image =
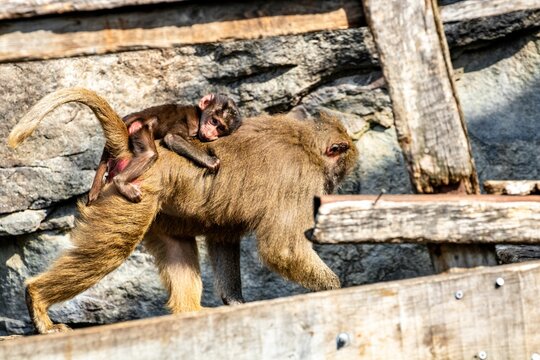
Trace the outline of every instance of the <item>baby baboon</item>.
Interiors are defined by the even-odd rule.
[[[195,235],[205,235],[219,293],[227,302],[242,302],[238,256],[238,245],[242,235],[252,231],[257,236],[259,256],[267,266],[284,277],[312,290],[334,289],[340,286],[339,279],[316,254],[304,233],[313,226],[313,196],[331,192],[339,181],[352,169],[356,161],[357,151],[341,124],[335,119],[325,116],[316,121],[300,121],[284,116],[262,116],[246,120],[237,132],[214,142],[201,144],[202,148],[212,150],[222,163],[219,173],[205,176],[204,170],[163,147],[158,147],[159,158],[140,178],[141,188],[145,195],[140,203],[127,202],[110,184],[105,185],[102,196],[90,207],[79,205],[80,216],[71,234],[74,245],[56,260],[49,270],[27,281],[27,302],[32,319],[38,331],[44,333],[67,330],[65,325],[53,323],[46,312],[50,305],[67,300],[87,289],[124,262],[143,238],[148,249],[155,257],[162,279],[170,294],[168,305],[173,313],[199,310],[202,288]],[[28,136],[47,113],[63,103],[70,101],[82,102],[92,109],[102,124],[106,138],[106,146],[113,157],[125,156],[129,150],[127,130],[120,118],[105,101],[94,93],[84,89],[68,89],[58,91],[42,99],[10,134],[10,145],[15,146]]]
[[[237,130],[242,120],[238,108],[232,99],[220,94],[210,94],[203,97],[196,106],[169,104],[152,107],[129,115],[123,118],[130,134],[131,148],[133,155],[130,159],[112,159],[105,148],[89,193],[87,206],[97,199],[103,185],[103,178],[109,166],[108,180],[112,180],[120,193],[130,201],[137,202],[141,200],[142,194],[137,184],[133,182],[153,164],[158,156],[154,140],[163,139],[164,144],[170,149],[202,166],[214,171],[218,170],[220,164],[219,159],[196,147],[189,139],[197,137],[203,141],[212,141],[222,136],[226,136]]]

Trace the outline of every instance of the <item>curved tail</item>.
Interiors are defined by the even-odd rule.
[[[83,88],[68,88],[56,91],[46,96],[35,105],[29,111],[12,130],[8,138],[8,145],[14,148],[32,134],[35,129],[44,117],[59,106],[66,103],[73,102],[81,103],[90,107],[100,122],[103,129],[106,140],[105,146],[111,155],[116,158],[129,156],[128,132],[125,125],[119,116],[105,100],[94,92]]]

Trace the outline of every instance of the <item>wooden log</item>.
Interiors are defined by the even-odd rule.
[[[494,16],[517,11],[537,9],[540,8],[540,0],[468,0],[455,3],[447,6],[441,7],[441,18],[446,22],[469,20],[482,17]]]
[[[526,195],[540,193],[540,180],[488,180],[483,183],[484,190],[489,194],[504,195]]]
[[[78,330],[71,333],[21,338],[0,342],[0,358],[5,359],[164,359],[168,358],[197,359],[352,359],[475,359],[482,350],[491,359],[530,359],[534,352],[540,352],[540,309],[537,304],[540,291],[540,262],[530,262],[377,284],[253,303],[235,307],[223,307],[193,314],[169,316]]]
[[[294,2],[280,0],[269,2],[258,2],[256,6],[249,2],[219,3],[186,5],[180,4],[126,13],[104,14],[98,17],[81,16],[55,19],[38,19],[31,21],[4,22],[0,31],[0,62],[19,60],[57,58],[79,55],[110,53],[115,51],[158,48],[168,48],[182,45],[208,43],[237,39],[253,39],[270,36],[297,34],[323,30],[335,30],[358,26],[362,11],[361,5],[358,1],[332,0],[315,4],[306,1]]]
[[[435,0],[392,0],[386,1],[364,0],[365,14],[377,46],[383,72],[387,82],[393,109],[395,125],[399,143],[404,154],[413,188],[419,193],[455,192],[460,193],[479,193],[479,185],[465,123],[452,74],[453,70],[442,23]],[[456,266],[463,267],[497,265],[494,245],[474,245],[464,246],[450,245],[432,245],[428,246],[435,271],[440,272]]]
[[[315,225],[311,237],[314,242],[327,244],[362,243],[437,243],[476,244],[480,243],[495,244],[499,243],[540,244],[540,196],[527,196],[515,197],[491,195],[383,195],[377,201],[377,195],[325,196],[319,199]]]

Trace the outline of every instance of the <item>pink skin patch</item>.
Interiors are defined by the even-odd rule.
[[[112,159],[108,161],[108,171],[107,182],[113,181],[111,180],[126,168],[130,161],[130,159],[122,158],[124,159]],[[136,184],[140,184],[140,182],[137,178],[130,183]]]

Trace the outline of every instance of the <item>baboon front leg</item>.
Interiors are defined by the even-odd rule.
[[[213,236],[207,236],[206,241],[208,251],[208,255],[213,269],[214,277],[214,289],[225,305],[237,305],[245,302],[242,293],[240,261],[240,238],[238,237],[224,239],[219,236],[211,235]]]
[[[145,245],[155,258],[156,263],[158,267],[162,281],[169,293],[169,299],[167,305],[173,314],[201,310],[202,282],[200,271],[197,244],[194,237],[176,237],[161,233],[151,233],[146,238]]]
[[[286,278],[299,284],[311,290],[318,291],[340,288],[340,281],[337,275],[324,263],[313,249],[311,244],[305,237],[303,231],[292,232],[290,227],[284,226],[279,220],[273,219],[269,219],[260,229],[257,233],[258,245],[259,253],[264,263],[271,269],[277,272]],[[307,229],[309,225],[301,226],[296,225],[298,229]],[[286,219],[288,215],[284,211],[281,215]]]
[[[57,259],[48,271],[27,281],[26,297],[29,313],[38,332],[42,334],[68,330],[67,326],[60,324],[53,324],[47,313],[48,308],[53,304],[65,301],[86,290],[123,263],[141,240],[153,219],[157,210],[158,202],[155,193],[150,191],[143,202],[136,204],[127,203],[120,201],[118,196],[106,196],[89,208],[79,203],[80,219],[71,234],[73,246]]]

